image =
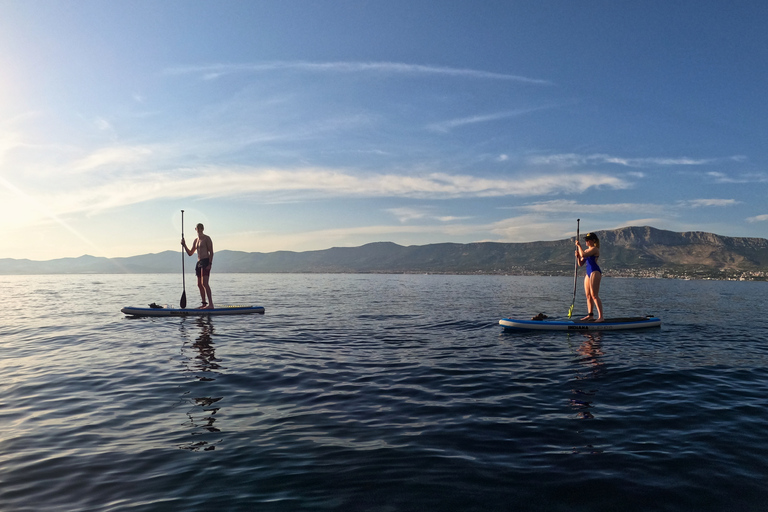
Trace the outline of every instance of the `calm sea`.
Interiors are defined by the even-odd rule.
[[[656,314],[665,322],[661,328],[635,332],[575,333],[504,333],[498,323],[500,317],[565,316],[572,298],[571,278],[409,275],[212,275],[217,303],[264,305],[267,314],[237,317],[131,319],[119,313],[122,306],[180,302],[181,275],[1,276],[0,292],[0,510],[15,511],[404,511],[650,511],[768,511],[768,283],[658,280],[604,279],[602,294],[608,316]],[[187,278],[189,304],[198,304],[196,286]],[[576,310],[585,311],[580,288]]]

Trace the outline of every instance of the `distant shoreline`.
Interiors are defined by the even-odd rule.
[[[740,281],[768,281],[768,272],[763,271],[755,272],[687,272],[677,273],[666,270],[634,270],[632,271],[611,271],[605,273],[605,278],[628,279],[662,279],[685,280]],[[278,271],[264,272],[237,272],[225,271],[218,274],[225,275],[277,274],[277,275],[423,275],[447,276],[451,275],[460,276],[502,276],[525,277],[573,277],[573,272],[522,272],[518,273],[506,272],[486,272],[482,271],[468,272],[432,272],[410,271],[366,271],[349,272],[341,271],[337,272],[327,271],[282,272]],[[0,273],[0,277],[65,276],[131,276],[154,275],[173,275],[179,272],[133,272],[129,273],[101,272],[58,272],[56,273],[36,273],[18,274]],[[187,271],[186,275],[194,275]],[[579,273],[579,277],[583,277],[583,273]]]
[[[441,243],[416,246],[403,246],[390,242],[376,242],[357,247],[336,247],[323,250],[299,252],[281,251],[265,253],[222,250],[215,253],[213,273],[350,274],[413,274],[573,276],[573,237],[565,240],[523,243],[480,242],[467,244]],[[735,238],[700,232],[677,233],[644,226],[596,232],[601,241],[601,261],[606,277],[736,280],[768,281],[768,240],[760,238]],[[85,256],[44,261],[0,259],[0,275],[109,274],[173,274],[181,271],[178,251],[166,251],[161,253],[122,258]],[[190,273],[196,258],[190,256],[186,268]]]

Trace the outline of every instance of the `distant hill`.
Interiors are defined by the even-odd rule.
[[[380,242],[354,247],[301,252],[280,251],[269,253],[251,253],[222,250],[215,254],[215,272],[232,273],[492,273],[566,275],[573,273],[573,238],[564,240],[524,243],[505,243],[485,242],[465,244],[445,243],[406,247],[389,242]],[[761,238],[736,238],[701,232],[673,232],[647,227],[626,227],[621,229],[597,232],[601,242],[601,265],[609,275],[764,278],[768,272],[768,240]],[[42,261],[0,259],[0,274],[149,273],[174,273],[180,270],[180,252],[167,251],[162,253],[123,258],[104,258],[89,256]],[[187,269],[191,271],[195,262],[195,257],[186,259]]]

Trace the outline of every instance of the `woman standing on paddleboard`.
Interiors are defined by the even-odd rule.
[[[598,237],[593,233],[588,233],[585,237],[585,242],[587,246],[586,250],[582,248],[578,239],[576,241],[576,255],[579,266],[586,265],[586,275],[584,283],[587,303],[588,314],[580,320],[593,320],[596,322],[604,322],[602,304],[599,294],[602,272],[597,263],[597,259],[600,253],[599,249],[600,245]],[[593,304],[597,310],[597,319],[594,319]]]
[[[193,244],[191,249],[187,248],[185,241],[182,237],[181,243],[186,252],[190,256],[196,252],[198,253],[198,260],[195,271],[202,301],[201,309],[214,309],[211,290],[209,284],[209,279],[214,252],[211,238],[203,233],[204,227],[202,223],[198,223],[196,227],[198,235]]]

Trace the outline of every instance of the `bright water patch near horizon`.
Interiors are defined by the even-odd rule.
[[[214,274],[212,283],[217,303],[264,305],[267,314],[232,317],[131,319],[118,312],[121,306],[179,302],[181,291],[180,275],[2,276],[0,413],[0,509],[13,511],[306,510],[382,511],[465,510],[764,510],[768,501],[768,408],[767,283],[616,279],[605,278],[602,293],[608,316],[656,314],[664,321],[662,328],[631,332],[575,333],[505,333],[497,323],[500,317],[565,316],[572,297],[572,279],[535,277],[401,275],[310,275]],[[188,303],[197,304],[196,286],[187,286]],[[576,311],[583,311],[584,298],[579,288]]]

